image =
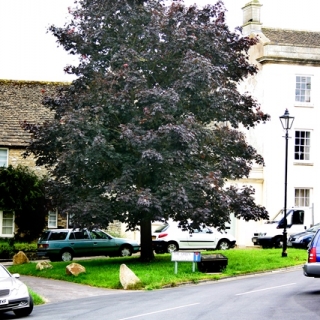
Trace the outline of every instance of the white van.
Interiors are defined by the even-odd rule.
[[[274,247],[278,248],[283,246],[284,213],[281,209],[278,214],[271,220],[267,221],[254,232],[252,239],[253,245],[259,245],[266,248],[269,247]],[[286,230],[288,239],[290,235],[302,232],[311,227],[314,223],[314,216],[312,208],[292,208],[287,210],[286,219],[287,217],[287,225]]]

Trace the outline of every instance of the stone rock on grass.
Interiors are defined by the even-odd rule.
[[[13,256],[13,265],[17,265],[22,264],[29,263],[29,259],[28,258],[23,251],[19,251],[18,253]]]
[[[121,264],[120,269],[120,280],[121,284],[125,290],[129,289],[134,288],[141,283],[140,279],[135,275],[133,271],[124,264]]]
[[[36,270],[51,269],[53,267],[49,262],[45,261],[40,261],[42,262],[38,262],[36,266]]]
[[[77,263],[72,263],[66,266],[66,274],[68,275],[72,275],[77,276],[81,273],[85,273],[86,271],[85,267]]]

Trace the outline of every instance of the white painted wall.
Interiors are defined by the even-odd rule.
[[[260,70],[258,74],[241,85],[241,90],[250,92],[260,102],[263,111],[271,115],[271,121],[264,125],[259,125],[254,130],[250,130],[247,134],[248,140],[263,156],[266,164],[263,170],[263,183],[255,185],[257,195],[262,195],[256,197],[257,203],[265,206],[272,218],[284,205],[285,155],[285,132],[282,128],[279,118],[287,108],[291,115],[295,117],[292,129],[289,131],[287,197],[287,208],[294,206],[294,188],[311,188],[311,202],[315,209],[315,223],[320,222],[320,213],[317,213],[317,200],[319,192],[319,185],[317,177],[319,173],[317,162],[317,146],[320,134],[317,123],[319,118],[320,94],[319,88],[320,82],[320,67],[309,65],[287,64],[271,64],[260,65]],[[295,130],[311,130],[311,159],[309,163],[294,160],[294,140]],[[295,75],[303,75],[312,76],[311,90],[312,94],[310,106],[302,106],[295,103]],[[238,245],[252,245],[251,239],[253,231],[261,222],[247,222],[237,221],[237,231],[236,236]],[[299,30],[300,23],[303,16],[299,16],[299,20],[293,29]],[[279,1],[280,5],[286,1]],[[308,9],[308,0],[305,4]],[[274,6],[275,10],[280,6]],[[315,30],[313,27],[308,30]],[[294,2],[290,3],[294,7]],[[267,27],[276,27],[272,25]],[[262,6],[262,14],[264,9]]]

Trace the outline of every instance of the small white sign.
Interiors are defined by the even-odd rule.
[[[175,251],[171,253],[171,261],[178,261],[191,262],[195,262],[200,261],[200,258],[201,256],[199,252],[187,252]]]

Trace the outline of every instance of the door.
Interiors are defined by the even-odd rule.
[[[95,255],[111,255],[117,252],[119,248],[116,243],[115,239],[112,238],[106,233],[101,230],[91,230],[93,231],[89,231],[92,243],[93,243],[93,250]]]
[[[210,248],[214,249],[216,246],[215,236],[213,231],[211,229],[207,228],[202,228],[200,229],[195,229],[193,233],[189,233],[188,241],[189,247],[196,249],[201,249]]]
[[[289,210],[286,217],[287,219],[287,232],[288,236],[294,234],[302,232],[306,230],[310,226],[307,226],[307,221],[304,210]],[[279,223],[278,228],[283,229],[284,227],[284,219],[282,218]]]
[[[72,231],[69,237],[70,246],[72,247],[74,251],[76,256],[90,256],[94,255],[93,248],[93,242],[91,241],[87,230],[75,230],[73,231]]]

